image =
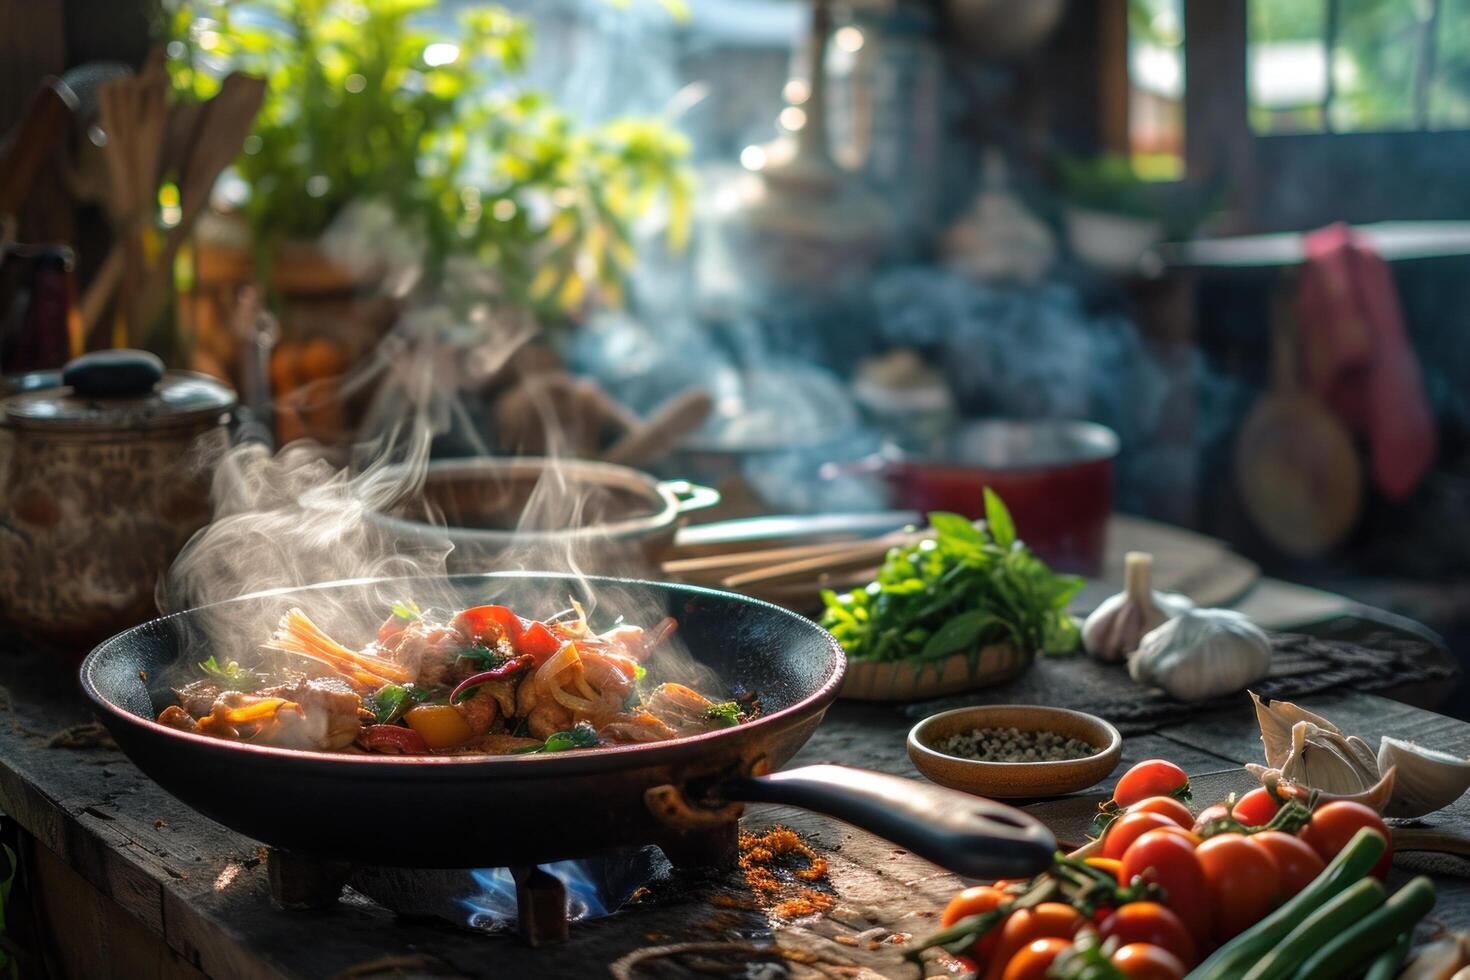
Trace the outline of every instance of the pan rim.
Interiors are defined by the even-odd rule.
[[[649,587],[659,591],[718,598],[761,608],[803,629],[815,630],[824,637],[830,654],[824,678],[815,690],[786,707],[738,726],[654,743],[637,743],[556,754],[425,756],[356,755],[236,742],[183,731],[131,713],[101,693],[92,676],[113,645],[138,632],[157,628],[160,624],[206,609],[260,598],[350,586],[382,585],[423,580],[423,576],[361,578],[266,590],[160,616],[106,639],[87,654],[79,668],[79,681],[87,699],[113,719],[149,735],[176,738],[207,751],[244,753],[242,758],[330,768],[360,776],[362,769],[401,776],[441,777],[447,768],[464,777],[499,775],[512,778],[541,773],[567,775],[593,770],[664,764],[751,733],[781,729],[827,707],[835,699],[846,670],[846,656],[837,640],[816,622],[777,605],[737,593],[686,584],[610,576],[578,576],[555,572],[516,572],[459,573],[447,577],[450,584],[495,579],[576,579],[595,585]]]

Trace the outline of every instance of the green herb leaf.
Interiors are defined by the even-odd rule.
[[[946,512],[934,512],[928,515],[930,525],[941,539],[972,543],[978,545],[985,543],[982,534],[969,519],[957,514]]]
[[[411,622],[420,620],[424,614],[415,601],[409,599],[394,602],[391,606],[392,615],[400,619]]]
[[[371,699],[371,707],[377,724],[390,724],[398,719],[408,707],[419,699],[415,690],[409,687],[392,684],[388,684],[378,690]]]
[[[1008,552],[1016,541],[1016,532],[1010,513],[999,495],[987,486],[983,490],[986,519],[989,532],[996,546]]]
[[[739,724],[741,717],[741,711],[739,705],[733,701],[713,704],[706,708],[705,714],[709,719],[721,721],[728,728]]]
[[[585,721],[568,730],[555,733],[546,739],[541,751],[548,752],[556,752],[599,746],[601,742],[592,726]]]
[[[1009,512],[993,492],[986,496],[987,521],[978,526],[959,514],[940,512],[928,515],[934,538],[889,549],[872,584],[849,593],[824,592],[822,622],[853,660],[880,661],[907,660],[922,662],[976,649],[976,645],[1008,641],[1028,655],[1044,651],[1060,653],[1077,649],[1080,632],[1065,610],[1083,581],[1056,574],[1017,539]]]
[[[480,670],[489,670],[501,666],[510,659],[502,650],[492,649],[482,644],[475,644],[459,652],[459,657],[465,659],[473,661]]]
[[[239,691],[250,691],[259,686],[259,676],[242,668],[236,661],[228,661],[223,665],[219,664],[215,656],[212,655],[204,661],[198,664],[199,668],[222,688]]]
[[[917,657],[921,660],[937,659],[959,651],[978,646],[978,641],[987,627],[997,622],[999,618],[992,612],[976,609],[961,613],[945,623],[927,639]]]

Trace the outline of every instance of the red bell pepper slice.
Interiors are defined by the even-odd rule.
[[[541,622],[532,622],[527,625],[515,645],[517,653],[531,656],[537,665],[544,662],[559,650],[564,642]]]
[[[505,636],[516,646],[522,631],[522,621],[507,607],[496,605],[484,605],[464,610],[457,614],[452,625],[470,638],[493,648],[498,640]]]
[[[366,726],[359,734],[357,741],[364,749],[391,754],[426,754],[430,751],[426,742],[418,732],[404,726],[379,724]]]
[[[493,649],[500,638],[506,638],[517,655],[529,655],[539,665],[559,650],[563,642],[541,622],[525,622],[507,607],[496,605],[485,605],[464,610],[455,617],[454,627],[472,639]]]

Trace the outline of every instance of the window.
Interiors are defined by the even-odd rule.
[[[1249,0],[1248,25],[1249,112],[1252,129],[1260,134],[1380,132],[1470,128],[1470,0]]]
[[[1136,172],[1145,179],[1172,180],[1184,176],[1184,49],[1183,0],[1128,0],[1128,75],[1129,79],[1128,132],[1130,155]]]

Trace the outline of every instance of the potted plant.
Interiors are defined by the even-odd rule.
[[[1153,187],[1137,176],[1127,158],[1116,155],[1104,155],[1090,159],[1060,157],[1056,162],[1064,208],[1063,215],[1070,244],[1074,253],[1085,262],[1105,272],[1122,275],[1135,271],[1139,261],[1146,251],[1162,239],[1165,233],[1165,216],[1151,191]]]
[[[456,262],[492,272],[498,297],[545,319],[573,319],[594,297],[617,303],[634,251],[631,225],[660,202],[666,205],[670,238],[680,244],[688,225],[690,190],[684,139],[654,119],[624,119],[593,127],[581,126],[544,93],[517,85],[532,43],[528,23],[500,7],[478,5],[459,12],[457,34],[434,28],[434,0],[172,0],[165,9],[168,63],[174,88],[184,98],[207,98],[227,71],[242,70],[265,78],[269,92],[224,193],[235,206],[229,222],[212,221],[198,237],[193,288],[196,351],[221,362],[235,344],[222,320],[241,284],[257,280],[281,315],[285,336],[299,342],[367,343],[394,313],[380,286],[394,275],[435,283]],[[318,349],[301,367],[338,370],[354,351]]]

